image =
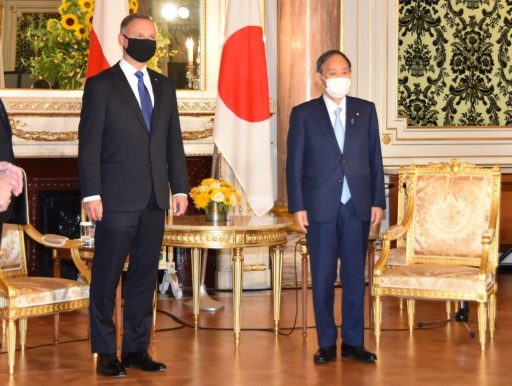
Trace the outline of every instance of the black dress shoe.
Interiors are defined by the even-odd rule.
[[[108,377],[122,377],[127,375],[126,371],[124,367],[119,360],[115,354],[98,354],[96,372],[100,375]]]
[[[320,347],[314,355],[314,363],[317,364],[322,364],[327,363],[336,359],[337,354],[336,345],[332,345],[334,346],[325,347],[325,348]]]
[[[362,346],[353,346],[343,343],[341,350],[341,355],[344,357],[352,358],[359,361],[368,362],[373,362],[377,360],[377,356],[373,353],[368,351]]]
[[[122,355],[122,363],[125,367],[130,368],[135,368],[144,371],[152,372],[161,371],[166,369],[166,365],[163,363],[154,361],[149,354],[145,351],[138,351],[140,352],[124,353]]]

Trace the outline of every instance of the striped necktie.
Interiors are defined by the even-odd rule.
[[[138,79],[138,89],[141,106],[142,113],[147,126],[148,131],[152,130],[151,129],[151,124],[153,108],[151,98],[149,92],[144,83],[143,79],[144,73],[140,71],[136,71],[135,75]]]

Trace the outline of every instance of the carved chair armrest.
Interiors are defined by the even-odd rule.
[[[490,246],[494,238],[496,233],[495,229],[486,229],[482,234],[481,240],[482,246],[482,256],[481,263],[479,269],[479,280],[485,281],[487,277],[488,265],[489,254]]]
[[[31,224],[28,224],[23,226],[25,233],[32,239],[38,243],[50,248],[59,249],[65,249],[70,250],[72,259],[76,267],[87,283],[90,284],[91,276],[90,268],[87,265],[82,259],[79,252],[79,248],[81,247],[81,240],[71,240],[64,236],[53,234],[42,234],[34,228]]]
[[[6,297],[9,297],[14,295],[14,289],[11,287],[9,285],[8,279],[3,272],[3,271],[0,267],[0,293],[4,293]]]
[[[397,224],[388,228],[385,232],[381,233],[379,237],[382,243],[382,251],[379,259],[375,265],[375,274],[380,275],[386,266],[389,254],[391,241],[397,240],[403,237],[407,233],[407,228],[402,224]]]

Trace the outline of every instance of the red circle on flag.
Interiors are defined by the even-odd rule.
[[[257,122],[269,119],[270,115],[267,73],[262,28],[258,26],[247,26],[233,33],[226,41],[223,48],[219,76],[219,95],[227,107],[237,116],[250,122]]]

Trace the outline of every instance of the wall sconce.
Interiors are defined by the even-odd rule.
[[[191,37],[187,38],[185,43],[187,50],[187,69],[186,73],[187,85],[189,89],[197,90],[199,87],[199,75],[198,66],[195,65],[194,60],[194,46],[195,44],[193,39]],[[198,54],[199,56],[199,49]]]
[[[175,5],[171,3],[166,3],[161,9],[161,14],[164,19],[169,21],[173,20],[177,18],[184,20],[188,19],[190,16],[190,11],[187,7],[183,6],[178,7]]]

